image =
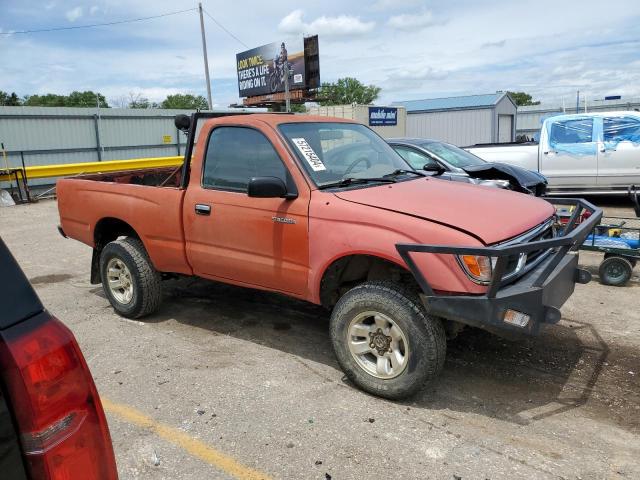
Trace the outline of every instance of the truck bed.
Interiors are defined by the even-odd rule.
[[[164,167],[160,168],[114,172],[82,175],[74,178],[80,179],[104,182],[162,187],[171,187],[176,188],[180,186],[182,175],[182,167]]]
[[[101,174],[93,174],[61,179],[57,182],[57,192],[59,208],[61,214],[60,223],[65,235],[94,247],[104,222],[117,222],[125,228],[128,226],[142,241],[155,267],[161,272],[192,273],[186,257],[182,218],[182,210],[184,190],[180,189],[181,172],[177,167],[160,168]]]
[[[513,146],[532,145],[536,145],[540,144],[536,141],[521,142],[515,141],[517,142],[512,142],[490,143],[482,143],[461,147],[465,149],[486,148],[490,147]]]
[[[487,145],[483,145],[465,148],[466,150],[488,162],[509,164],[518,166],[535,171],[539,171],[538,158],[538,152],[539,144],[532,142],[526,143],[516,143]]]

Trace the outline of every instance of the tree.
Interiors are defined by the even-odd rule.
[[[99,93],[95,93],[92,91],[86,91],[82,92],[74,91],[68,97],[66,106],[71,107],[95,107],[99,104],[99,108],[109,108],[108,104],[105,97]]]
[[[141,93],[134,94],[136,93],[129,93],[129,99],[126,105],[126,108],[135,109],[143,109],[158,108],[158,103],[150,102],[148,98],[144,97]]]
[[[13,91],[10,95],[8,92],[0,91],[0,106],[20,106],[22,103],[18,95]]]
[[[304,103],[299,103],[301,104],[295,103],[291,103],[290,107],[290,111],[293,113],[306,113],[307,109]]]
[[[370,104],[378,98],[381,89],[373,85],[365,85],[355,78],[350,77],[346,77],[337,80],[335,83],[322,83],[319,94],[319,104],[323,106],[334,105],[340,105],[356,103],[359,104]]]
[[[91,91],[85,91],[83,92],[75,91],[68,95],[50,94],[25,96],[23,105],[28,106],[64,107],[95,107],[99,104],[99,108],[110,108],[105,98],[102,94]]]
[[[539,105],[541,101],[534,101],[531,95],[524,92],[516,92],[508,91],[507,93],[509,94],[516,104],[518,106],[522,106]]]
[[[206,98],[201,95],[195,96],[191,94],[176,94],[172,95],[168,95],[164,101],[160,103],[160,108],[167,109],[186,109],[190,110],[197,109],[203,110],[208,109],[208,103]]]

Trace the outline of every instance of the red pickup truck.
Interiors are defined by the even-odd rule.
[[[440,180],[414,170],[375,133],[363,125],[341,119],[281,114],[198,114],[176,117],[176,125],[189,133],[184,164],[180,167],[82,176],[59,180],[57,190],[62,234],[92,246],[91,283],[100,283],[117,314],[132,318],[150,314],[160,306],[162,278],[185,275],[277,292],[331,308],[330,333],[337,358],[348,377],[363,390],[388,398],[410,396],[443,368],[447,335],[456,333],[463,324],[495,331],[508,330],[535,334],[542,324],[560,321],[559,308],[573,292],[575,284],[589,282],[590,274],[578,268],[576,250],[603,213],[583,200],[565,200],[575,205],[573,219],[558,231],[554,206],[545,200],[509,191]],[[352,156],[343,154],[343,144],[362,143]],[[576,222],[586,212],[592,214],[586,221]]]

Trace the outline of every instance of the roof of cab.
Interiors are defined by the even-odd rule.
[[[207,120],[217,123],[237,123],[240,118],[242,123],[251,124],[255,122],[260,122],[268,124],[274,127],[281,124],[292,123],[309,123],[313,122],[334,123],[359,123],[349,119],[314,115],[298,114],[261,113],[250,114],[245,114],[231,115]]]

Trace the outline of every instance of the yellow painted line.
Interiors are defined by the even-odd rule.
[[[172,157],[157,157],[134,159],[102,161],[100,162],[90,162],[34,166],[26,167],[27,179],[57,177],[61,177],[86,173],[97,173],[152,168],[177,166],[183,163],[183,156],[174,156]],[[14,178],[7,175],[0,175],[0,181],[8,181]]]
[[[145,415],[141,412],[129,406],[113,402],[105,397],[101,397],[101,401],[105,410],[125,421],[140,427],[151,430],[157,435],[210,465],[231,475],[240,480],[270,480],[269,476],[261,472],[252,469],[243,465],[233,458],[198,440],[191,437],[181,430],[162,424]]]

